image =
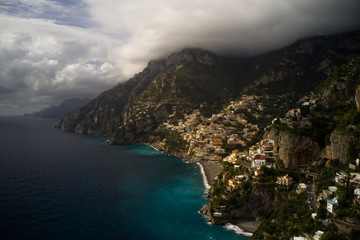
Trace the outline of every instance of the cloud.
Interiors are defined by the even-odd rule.
[[[18,107],[24,107],[24,103],[34,103],[33,109],[26,104],[26,111],[32,111],[37,108],[59,103],[66,98],[75,97],[93,97],[126,78],[113,60],[111,50],[114,45],[113,40],[88,30],[71,26],[59,25],[51,21],[39,19],[25,19],[0,15],[0,21],[4,27],[0,30],[1,39],[0,50],[0,88],[1,114],[14,111]],[[99,62],[93,65],[90,60]],[[5,111],[7,105],[11,107]]]
[[[125,80],[144,68],[149,60],[162,57],[186,47],[198,47],[210,50],[223,55],[249,55],[258,54],[287,45],[300,38],[309,36],[343,32],[359,28],[360,22],[358,15],[360,0],[254,0],[250,1],[240,0],[195,0],[189,1],[169,0],[165,1],[157,0],[82,0],[13,0],[0,3],[0,114],[28,112],[47,105],[56,104],[69,97],[94,97],[102,91],[109,88],[117,83]]]
[[[358,9],[360,9],[360,2],[356,0],[319,0],[315,1],[309,0],[255,0],[251,1],[237,0],[225,0],[221,1],[209,0],[180,1],[174,0],[163,1],[159,0],[145,1],[118,1],[114,0],[106,1],[106,4],[100,4],[101,0],[88,0],[89,13],[94,21],[98,22],[101,28],[109,32],[127,33],[131,36],[127,46],[124,46],[124,52],[142,56],[149,55],[162,55],[187,46],[202,47],[221,53],[232,53],[236,54],[243,53],[254,54],[280,47],[302,37],[307,36],[340,32],[359,27]]]

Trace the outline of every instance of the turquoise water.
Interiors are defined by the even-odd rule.
[[[104,144],[106,138],[65,133],[53,128],[56,121],[21,117],[0,117],[0,131],[2,136],[0,144],[1,160],[0,188],[2,192],[0,196],[0,223],[1,239],[174,239],[247,239],[223,227],[208,225],[206,219],[197,212],[207,202],[203,197],[205,190],[199,166],[195,164],[187,164],[180,159],[163,154],[145,145],[129,145],[113,146]]]

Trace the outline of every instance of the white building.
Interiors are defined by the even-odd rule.
[[[327,202],[327,208],[328,212],[332,213],[333,214],[337,207],[338,203],[336,197],[332,199],[328,199]]]
[[[354,188],[354,196],[358,199],[360,199],[360,188],[356,188],[355,190]]]
[[[319,230],[315,232],[313,238],[315,240],[320,240],[322,235],[324,234],[324,232]]]
[[[298,187],[297,185],[296,193],[299,194],[303,192],[305,192],[307,187],[305,183],[299,183]]]

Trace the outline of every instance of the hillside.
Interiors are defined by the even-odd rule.
[[[244,58],[226,57],[217,56],[213,53],[199,49],[186,49],[180,52],[171,54],[167,58],[151,61],[143,71],[127,81],[101,94],[85,106],[66,115],[59,125],[64,131],[73,131],[81,133],[94,133],[102,135],[113,135],[116,143],[133,142],[143,142],[148,140],[150,134],[170,116],[174,115],[177,120],[185,113],[190,113],[194,109],[199,109],[201,113],[209,116],[231,100],[240,97],[243,93],[274,96],[269,98],[278,101],[278,96],[286,96],[279,109],[283,111],[292,107],[304,94],[308,93],[331,72],[338,66],[349,61],[352,57],[360,54],[359,39],[359,32],[330,36],[316,37],[300,40],[285,48],[277,50],[261,56]],[[268,110],[276,109],[278,112],[277,102],[268,101]]]
[[[246,58],[222,57],[201,49],[185,49],[166,58],[150,62],[143,72],[105,92],[85,106],[66,115],[59,125],[65,131],[111,135],[113,144],[130,143],[150,143],[165,152],[179,157],[190,162],[197,162],[206,166],[216,165],[219,174],[210,178],[211,188],[208,194],[209,203],[200,210],[214,224],[237,223],[245,219],[258,222],[259,226],[252,239],[289,239],[296,236],[304,236],[310,238],[315,235],[334,236],[327,239],[351,239],[358,234],[360,218],[359,197],[355,196],[355,184],[360,185],[360,170],[355,161],[360,155],[360,32],[329,36],[321,36],[300,40],[289,46],[261,56]],[[326,204],[333,204],[338,200],[335,211],[329,210]],[[342,175],[342,180],[335,183],[335,177]]]

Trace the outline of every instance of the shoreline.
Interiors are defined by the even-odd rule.
[[[241,224],[241,226],[234,224],[230,223],[226,223],[223,227],[228,230],[233,231],[237,234],[248,237],[250,237],[252,236],[254,231],[250,231],[250,228],[246,229],[246,226],[248,226],[248,223],[244,228]]]
[[[232,225],[236,226],[242,230],[245,234],[249,234],[253,235],[251,234],[256,231],[256,230],[259,226],[261,223],[261,221],[251,220],[242,219],[235,221],[231,222]],[[245,235],[247,236],[249,235]]]
[[[209,180],[206,174],[204,166],[198,162],[196,163],[200,168],[200,169],[203,179],[203,183],[205,187],[205,193],[208,193],[211,188],[210,183],[209,185]]]
[[[197,162],[202,168],[204,172],[203,174],[204,174],[207,181],[208,185],[211,185],[214,179],[219,175],[223,168],[222,168],[221,164],[217,162],[207,161],[202,160],[198,162]]]
[[[203,182],[205,189],[205,193],[209,193],[213,181],[223,169],[220,163],[217,162],[201,160],[202,161],[192,162],[198,165],[203,178]],[[229,222],[222,226],[229,231],[233,231],[238,234],[248,237],[252,236],[253,232],[255,232],[257,228],[261,222],[248,220],[237,220],[239,221]],[[159,149],[159,146],[151,144],[144,144],[150,147],[159,152],[164,152]],[[184,162],[189,163],[189,162],[183,159]]]
[[[153,144],[149,144],[145,143],[144,145],[148,146],[159,152],[165,153],[162,151],[161,151],[159,146],[157,144],[156,146]]]

